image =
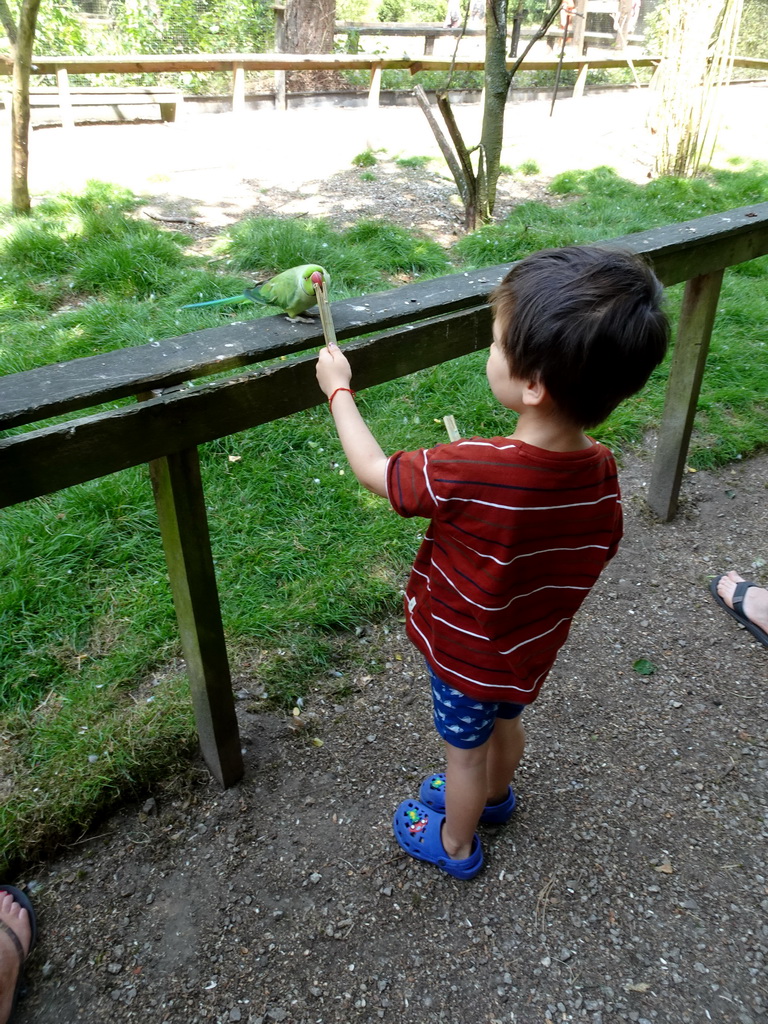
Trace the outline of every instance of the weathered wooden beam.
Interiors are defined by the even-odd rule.
[[[368,22],[354,22],[340,21],[335,23],[334,30],[334,35],[343,35],[352,33],[364,36],[427,37],[432,39],[439,37],[459,38],[464,35],[469,36],[484,36],[486,28],[469,26],[465,28],[454,28],[436,25],[432,23]]]
[[[587,0],[576,0],[575,9],[571,17],[571,22],[570,27],[572,35],[572,43],[574,50],[577,54],[583,54],[585,50],[585,37],[587,4]]]
[[[122,73],[126,74],[195,71],[232,71],[236,64],[250,71],[370,69],[373,63],[380,63],[384,69],[433,70],[484,70],[483,58],[452,60],[446,57],[400,55],[396,57],[385,57],[375,54],[294,54],[285,53],[255,54],[226,53],[222,54],[195,54],[112,56],[69,56],[35,57],[30,73],[40,75],[54,74],[58,66],[64,68],[71,74]],[[521,70],[553,70],[559,61],[548,59],[525,59]],[[626,57],[606,57],[589,60],[593,68],[618,68],[626,66]],[[6,55],[0,55],[0,75],[12,75],[13,61]],[[636,67],[654,66],[661,60],[657,55],[632,60]],[[561,64],[565,68],[577,68],[583,59],[578,56],[566,56]],[[509,60],[507,66],[511,68],[516,61]]]
[[[283,112],[287,110],[287,78],[285,70],[275,70],[274,76],[275,90],[275,110]],[[272,6],[275,16],[275,50],[283,53],[285,46],[285,9],[283,5],[277,4]]]
[[[648,497],[648,503],[653,512],[664,521],[672,519],[676,513],[679,490],[687,454],[724,272],[719,270],[687,281],[675,343]]]
[[[572,97],[574,99],[579,99],[583,97],[585,89],[587,76],[589,69],[589,62],[583,62],[579,67],[576,81],[573,88]]]
[[[232,112],[239,114],[245,112],[245,70],[242,65],[235,63],[233,69]]]
[[[382,69],[380,64],[374,64],[371,68],[370,84],[367,102],[368,108],[372,110],[378,109],[380,102],[381,85],[382,75]]]
[[[763,70],[768,75],[768,58],[756,58],[733,56],[733,63],[734,67],[743,68]]]
[[[131,348],[47,366],[0,378],[0,430],[21,425],[151,390],[161,389],[208,375],[277,358],[324,344],[319,317],[314,324],[290,324],[284,316],[274,316],[212,328]],[[495,273],[487,269],[454,275],[331,304],[338,339],[343,340],[484,303],[505,268],[497,268]]]
[[[173,392],[144,402],[0,440],[0,507],[5,507],[165,456],[323,403],[325,399],[316,384],[315,354],[221,382]],[[490,337],[490,310],[484,306],[344,346],[354,371],[355,387],[362,389],[488,346]]]
[[[213,54],[134,55],[129,57],[114,55],[92,56],[36,56],[30,70],[33,75],[53,75],[59,66],[72,74],[126,74],[195,71],[232,71],[238,63],[248,71],[371,69],[373,63],[380,63],[384,69],[434,70],[485,70],[482,59],[458,59],[454,62],[449,59],[427,55],[390,57],[373,54],[256,54],[225,53]],[[626,58],[618,57],[589,58],[592,68],[620,68],[626,66]],[[527,59],[522,65],[522,70],[555,70],[558,60],[550,59]],[[768,61],[764,59],[735,57],[733,66],[768,70]],[[657,55],[632,58],[635,67],[658,67],[661,57]],[[0,76],[12,76],[13,62],[8,55],[0,55]],[[584,58],[575,55],[564,57],[562,67],[578,69]],[[553,35],[563,34],[558,30],[552,30]],[[514,61],[510,60],[507,67],[513,67]]]
[[[283,317],[271,317],[203,330],[196,333],[0,377],[0,429],[6,429],[125,397],[294,353],[324,344],[321,325],[292,325]],[[622,247],[649,257],[664,284],[673,284],[768,253],[768,202],[605,241],[605,245]],[[391,291],[333,303],[334,323],[340,340],[388,329],[398,325],[484,304],[488,293],[508,270],[511,263],[410,285]]]
[[[189,448],[150,463],[150,472],[193,705],[202,754],[214,777],[225,787],[231,786],[243,776],[243,763],[229,667],[219,604],[197,448]]]
[[[74,128],[74,118],[71,99],[68,73],[66,68],[58,66],[56,72],[59,106],[61,111],[62,125],[65,128]]]
[[[657,274],[665,285],[677,284],[695,277],[745,262],[768,253],[768,201],[751,206],[739,208],[697,219],[609,240],[602,244],[625,248],[647,257],[652,263]]]

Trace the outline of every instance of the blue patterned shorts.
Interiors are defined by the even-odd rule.
[[[434,724],[440,736],[452,746],[468,749],[483,745],[489,739],[497,718],[514,719],[522,713],[525,705],[508,702],[484,702],[468,696],[446,684],[437,675],[427,662],[427,668],[432,688]]]

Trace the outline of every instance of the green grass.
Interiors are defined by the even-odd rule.
[[[540,166],[534,159],[528,159],[520,164],[516,169],[516,173],[526,176],[532,176],[540,173]]]
[[[180,650],[147,472],[139,467],[9,509],[0,536],[0,706],[3,718],[0,776],[15,782],[0,806],[0,863],[34,854],[89,821],[95,812],[177,768],[195,741],[185,682],[174,666]],[[764,199],[768,185],[768,168],[745,165],[695,181],[662,180],[639,188],[604,168],[559,175],[552,190],[568,200],[555,208],[528,202],[504,220],[466,237],[448,254],[432,242],[383,221],[367,220],[339,233],[323,221],[263,219],[242,222],[220,237],[212,267],[187,251],[187,239],[134,218],[135,198],[113,187],[92,183],[83,195],[53,198],[28,218],[0,223],[0,372],[5,373],[190,332],[227,321],[233,309],[178,310],[186,302],[240,293],[243,283],[301,262],[320,262],[332,272],[332,299],[381,290],[405,279],[509,261],[543,246],[603,239]],[[202,447],[201,460],[226,633],[235,667],[254,674],[275,705],[287,707],[305,690],[308,680],[330,667],[345,669],[361,648],[342,642],[345,631],[399,607],[401,587],[423,522],[402,520],[353,481],[324,406]],[[712,466],[755,451],[768,443],[768,257],[763,257],[726,274],[689,459],[694,466]],[[512,417],[490,400],[480,352],[369,390],[360,396],[361,407],[385,450],[431,445],[445,439],[442,416],[452,412],[463,433],[509,433]],[[622,453],[658,423],[666,380],[667,366],[594,433]],[[236,317],[265,315],[253,305],[240,305]],[[681,289],[671,289],[668,302],[674,319]]]
[[[394,162],[401,167],[415,169],[420,169],[426,167],[433,159],[434,157],[414,155],[414,156],[398,158]]]
[[[368,149],[353,157],[352,164],[357,167],[368,168],[374,166],[378,163],[378,159],[376,155],[372,150]]]

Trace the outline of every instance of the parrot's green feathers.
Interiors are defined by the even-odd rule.
[[[243,299],[250,296],[243,295],[239,295],[225,298],[194,303],[181,306],[180,309],[187,309],[226,304],[243,301]]]
[[[326,288],[330,285],[330,275],[322,266],[315,264],[307,264],[288,269],[262,284],[249,288],[245,288],[242,295],[190,304],[180,307],[186,309],[232,303],[250,300],[257,304],[278,306],[292,318],[298,316],[317,302],[312,279],[312,274],[319,273],[323,277]]]
[[[330,283],[330,275],[322,266],[315,264],[307,264],[291,268],[279,274],[257,287],[245,289],[244,294],[253,301],[259,304],[266,304],[278,306],[286,312],[289,317],[296,317],[316,303],[316,296],[311,278],[314,273],[321,273],[327,287]]]

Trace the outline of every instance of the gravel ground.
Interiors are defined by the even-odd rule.
[[[686,473],[679,517],[667,526],[652,521],[643,502],[652,453],[624,457],[622,476],[627,512],[626,542],[584,606],[540,700],[526,714],[530,745],[517,782],[520,809],[507,827],[481,831],[488,867],[474,881],[462,884],[401,854],[390,832],[395,803],[415,793],[422,777],[442,765],[423,671],[398,622],[359,625],[358,642],[371,653],[365,668],[352,671],[342,664],[312,684],[298,733],[287,718],[263,712],[257,678],[236,679],[247,776],[239,786],[222,793],[200,763],[98,825],[54,860],[31,867],[25,878],[40,911],[41,941],[29,964],[30,994],[19,1010],[17,1024],[100,1024],[113,1018],[123,1021],[331,1024],[360,1020],[538,1024],[549,1021],[763,1024],[768,1012],[768,899],[765,688],[768,653],[715,606],[706,588],[712,575],[733,567],[768,584],[765,517],[768,453],[717,472]],[[231,220],[266,198],[302,216],[302,201],[355,199],[346,170],[335,169],[324,189],[311,177],[257,194],[255,177],[239,179],[248,204],[221,200],[220,215]],[[380,214],[414,222],[440,210],[439,182],[422,181],[403,206],[403,187],[394,168],[376,204]],[[166,216],[216,210],[215,198],[183,187],[183,176],[168,177],[167,190],[148,199],[147,211]],[[642,657],[657,666],[653,675],[638,675],[632,665]],[[194,227],[202,246],[212,226],[207,222]]]
[[[622,474],[627,510],[627,540],[587,601],[539,702],[526,712],[530,745],[517,781],[520,809],[507,827],[482,830],[488,868],[472,882],[462,883],[402,855],[391,834],[391,812],[440,762],[423,671],[398,622],[361,627],[359,643],[370,647],[370,667],[349,674],[343,665],[313,682],[304,713],[307,729],[295,734],[288,719],[259,710],[257,679],[236,680],[247,775],[241,785],[223,793],[200,764],[99,825],[58,859],[32,868],[27,878],[40,909],[41,940],[30,964],[31,993],[19,1013],[18,1024],[123,1021],[337,1024],[350,1021],[511,1022],[581,1021],[758,1024],[767,1018],[768,899],[765,688],[768,653],[715,606],[706,587],[711,575],[733,566],[768,583],[765,512],[768,454],[723,470],[686,476],[681,516],[670,526],[653,522],[642,503],[650,461],[629,457]],[[649,677],[632,670],[641,657],[657,666]]]

